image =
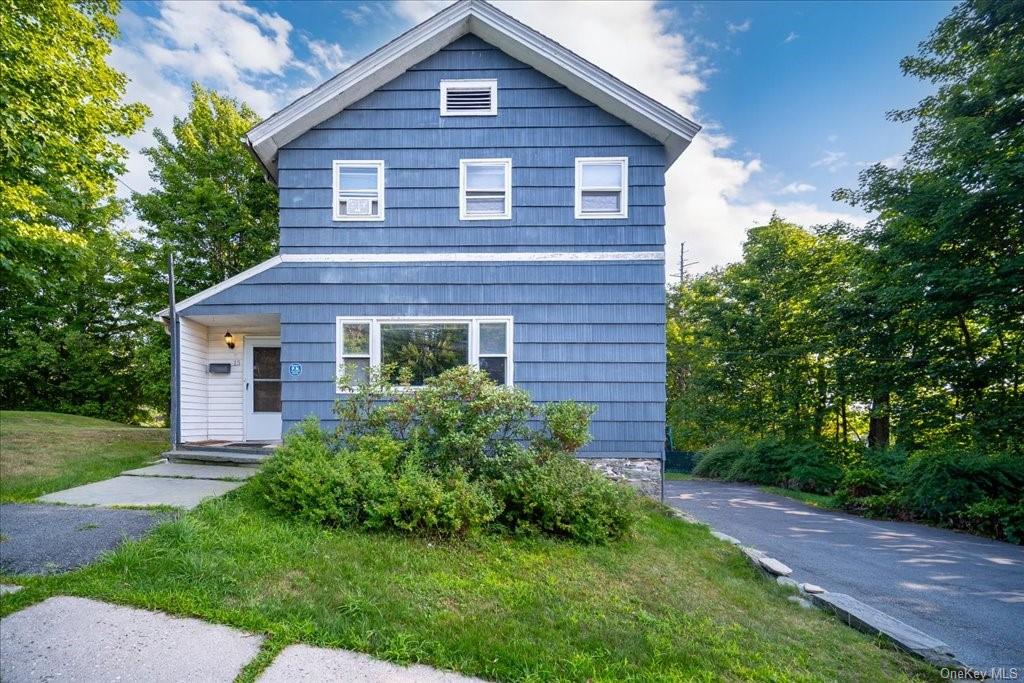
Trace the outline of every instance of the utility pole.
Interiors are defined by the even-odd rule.
[[[686,271],[688,266],[694,265],[699,262],[694,260],[687,261],[686,254],[686,245],[684,241],[680,244],[679,267],[679,272],[672,275],[678,275],[680,284],[684,283],[686,280]]]

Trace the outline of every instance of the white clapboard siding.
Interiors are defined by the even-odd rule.
[[[234,331],[235,349],[229,349],[223,341],[224,330],[212,326],[208,330],[207,344],[208,363],[231,363],[231,371],[228,375],[214,374],[207,374],[207,406],[206,410],[208,439],[239,441],[244,440],[243,417],[244,380],[243,373],[243,351],[245,340],[244,335]]]
[[[184,442],[206,440],[208,435],[206,411],[207,399],[207,327],[190,320],[181,318],[179,326],[180,354],[180,414],[181,438]]]

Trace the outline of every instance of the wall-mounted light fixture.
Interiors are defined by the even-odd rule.
[[[229,349],[235,349],[235,344],[234,339],[230,331],[227,331],[224,336],[224,341],[226,345]]]

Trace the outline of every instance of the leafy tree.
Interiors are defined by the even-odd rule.
[[[240,142],[242,135],[261,119],[249,106],[193,84],[191,108],[186,118],[176,118],[172,129],[173,139],[159,129],[155,131],[156,145],[143,151],[153,163],[152,178],[158,186],[150,193],[134,195],[134,203],[141,219],[148,224],[147,235],[158,250],[160,264],[169,249],[175,253],[178,290],[181,296],[187,296],[228,278],[270,257],[277,252],[278,222],[276,189],[265,181],[258,165]]]
[[[121,103],[127,79],[104,62],[117,31],[114,19],[119,5],[115,1],[94,0],[70,3],[59,0],[3,0],[0,12],[0,150],[0,248],[0,283],[6,296],[25,295],[65,275],[86,255],[84,250],[92,233],[104,231],[111,220],[120,215],[121,207],[113,198],[117,175],[124,171],[125,148],[113,141],[114,136],[129,136],[140,129],[149,110],[143,105]]]
[[[877,324],[897,329],[903,356],[895,372],[915,379],[910,388],[922,426],[959,439],[1000,446],[1022,436],[1024,418],[1024,182],[1024,1],[972,0],[957,6],[938,26],[916,56],[902,60],[903,73],[937,83],[939,90],[912,108],[890,114],[893,120],[915,122],[913,144],[900,169],[873,166],[861,174],[859,190],[837,190],[835,197],[862,206],[878,216],[859,237],[870,250],[877,297],[887,303]]]
[[[732,437],[822,438],[837,431],[835,418],[843,408],[833,323],[836,303],[850,287],[853,244],[830,233],[814,235],[775,216],[768,224],[749,230],[743,261],[685,281],[669,295],[668,323],[669,387],[669,418],[676,442],[695,450]]]
[[[125,149],[113,140],[139,131],[148,110],[142,105],[121,103],[127,80],[104,61],[116,32],[117,3],[100,1],[67,2],[52,0],[26,2],[5,0],[0,5],[0,206],[0,379],[0,405],[101,415],[117,419],[136,418],[144,389],[134,371],[140,362],[136,352],[141,321],[138,313],[135,265],[126,255],[131,240],[111,226],[124,212],[114,195],[116,178],[124,169]]]

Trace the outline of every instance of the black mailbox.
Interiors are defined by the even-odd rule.
[[[210,363],[208,367],[208,372],[212,374],[230,374],[231,370],[231,363]]]

